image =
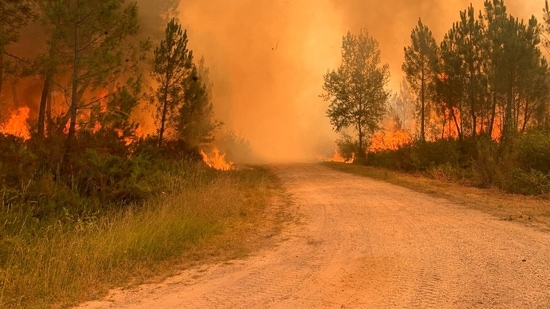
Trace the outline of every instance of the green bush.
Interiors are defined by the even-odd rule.
[[[507,192],[528,195],[535,195],[548,194],[550,191],[550,178],[549,174],[532,168],[529,172],[526,172],[521,169],[516,168],[509,172],[508,180],[504,188]]]
[[[485,136],[479,136],[462,140],[440,140],[428,142],[416,142],[403,146],[396,150],[390,150],[373,153],[369,153],[366,164],[409,172],[421,172],[435,178],[450,181],[456,181],[482,187],[497,187],[511,193],[532,194],[545,194],[549,193],[550,157],[550,135],[543,132],[530,132],[524,135],[517,135],[503,143],[499,143]]]
[[[546,173],[550,172],[550,134],[543,132],[531,132],[516,140],[514,147],[517,149],[517,159],[518,167],[524,171],[529,172],[532,170],[537,170]]]
[[[471,180],[474,185],[480,187],[487,188],[493,185],[498,177],[497,176],[501,167],[498,163],[497,153],[498,155],[498,144],[492,140],[487,138],[482,138],[476,142],[474,152],[471,158]]]
[[[344,159],[346,162],[350,162],[356,158],[358,157],[357,154],[359,150],[359,143],[356,141],[350,136],[346,134],[343,134],[342,138],[338,139],[336,143],[337,143],[338,150],[340,154]]]
[[[147,179],[151,170],[151,162],[140,156],[133,156],[126,158],[109,154],[101,154],[92,149],[87,149],[84,154],[78,161],[80,165],[78,168],[78,172],[73,175],[78,191],[85,196],[98,199],[103,203],[115,202],[122,205],[141,201],[152,191]]]
[[[33,179],[34,176],[39,165],[39,161],[36,155],[27,149],[23,139],[13,136],[0,134],[0,162],[0,188],[13,188],[20,189]]]

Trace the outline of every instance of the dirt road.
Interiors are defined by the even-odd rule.
[[[274,250],[265,251],[244,260],[189,270],[163,284],[144,286],[136,290],[116,293],[105,301],[89,303],[83,308],[550,308],[550,234],[499,219],[465,207],[389,184],[338,172],[319,165],[288,165],[273,167],[295,202],[295,211],[301,215],[301,223],[289,227],[282,234],[283,239]]]

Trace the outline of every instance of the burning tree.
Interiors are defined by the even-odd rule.
[[[73,0],[53,0],[41,2],[47,24],[51,25],[50,55],[57,54],[62,55],[66,61],[62,64],[67,66],[69,81],[67,87],[64,91],[68,96],[69,109],[65,118],[69,121],[66,154],[71,152],[72,142],[76,134],[78,116],[85,110],[89,111],[96,108],[108,99],[112,99],[117,94],[123,93],[120,97],[125,97],[139,90],[139,79],[135,70],[144,50],[145,45],[136,46],[130,43],[129,38],[137,34],[138,28],[136,3],[125,4],[125,0],[101,0],[95,1]],[[52,69],[47,69],[47,75],[57,71]]]
[[[434,117],[424,119],[427,126],[436,125],[441,126],[441,137],[449,137],[461,139],[476,138],[480,136],[505,139],[538,127],[543,125],[547,114],[549,90],[550,68],[540,49],[542,29],[536,18],[532,17],[526,22],[508,14],[503,0],[485,0],[484,11],[477,13],[472,5],[460,12],[460,18],[445,35],[439,47],[435,46],[429,30],[419,22],[418,26],[412,31],[412,45],[405,49],[405,60],[403,68],[411,85],[416,91],[420,101],[428,94],[426,102],[432,104]],[[432,64],[434,56],[438,58],[435,72]],[[421,136],[424,127],[421,122]]]
[[[33,16],[31,8],[30,1],[26,0],[4,0],[0,2],[0,101],[2,98],[2,86],[4,79],[4,75],[7,66],[7,62],[5,58],[6,54],[6,47],[12,43],[16,42],[19,38],[19,30],[28,23]]]
[[[349,32],[343,37],[342,48],[342,62],[337,70],[330,71],[324,75],[324,83],[323,88],[326,92],[321,96],[330,103],[327,114],[335,132],[342,132],[347,128],[352,127],[357,133],[357,157],[364,157],[366,153],[366,141],[379,127],[379,123],[384,116],[389,93],[384,89],[389,79],[389,65],[380,65],[380,52],[377,41],[366,33],[363,29],[358,36]]]

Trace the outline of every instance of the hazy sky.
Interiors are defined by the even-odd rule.
[[[214,102],[216,109],[216,117],[250,141],[255,151],[267,159],[280,161],[314,159],[316,154],[325,153],[333,148],[333,142],[337,136],[333,133],[325,113],[327,106],[319,97],[322,92],[323,74],[339,65],[341,37],[349,30],[356,33],[360,28],[364,28],[379,42],[382,53],[382,63],[389,63],[392,76],[391,86],[397,85],[402,78],[401,67],[404,46],[409,44],[411,31],[419,18],[431,29],[439,42],[454,22],[458,20],[460,11],[466,9],[472,1],[476,10],[482,10],[483,1],[439,0],[422,1],[396,0],[381,1],[377,0],[182,0],[180,11],[181,22],[189,31],[191,47],[196,55],[203,55],[211,71],[211,76],[214,83]],[[510,13],[520,18],[527,19],[534,14],[541,22],[544,0],[510,0],[505,2]]]

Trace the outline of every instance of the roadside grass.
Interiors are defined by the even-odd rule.
[[[550,196],[528,196],[516,194],[509,194],[493,188],[485,189],[467,186],[444,179],[432,179],[418,174],[414,175],[376,167],[353,164],[349,164],[334,162],[325,162],[324,165],[340,171],[383,181],[410,189],[414,191],[444,198],[469,208],[478,210],[490,214],[503,220],[520,222],[525,225],[534,227],[550,233]]]
[[[107,214],[93,215],[83,218],[75,218],[68,211],[65,220],[58,220],[40,229],[33,229],[33,218],[28,218],[12,209],[1,209],[0,231],[8,224],[6,220],[19,220],[20,232],[0,236],[0,308],[64,308],[83,301],[102,297],[113,287],[126,287],[142,283],[161,280],[197,262],[215,262],[243,257],[270,243],[288,218],[284,213],[285,199],[275,176],[265,169],[258,167],[226,172],[215,171],[200,164],[181,162],[160,174],[159,180],[166,190],[142,205],[137,205]]]

